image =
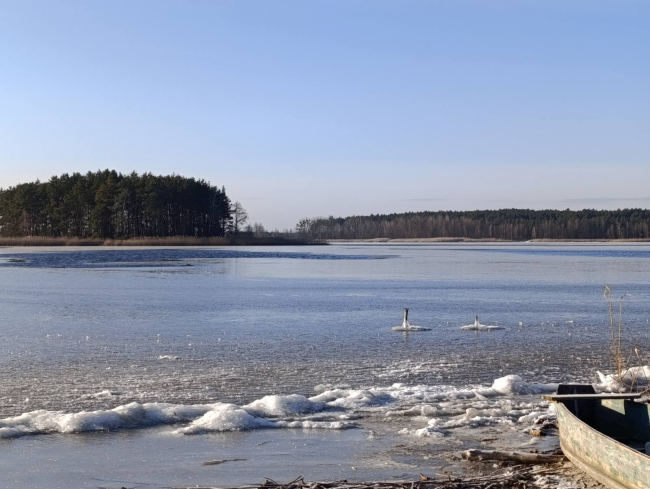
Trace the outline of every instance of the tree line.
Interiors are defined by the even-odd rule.
[[[612,211],[587,209],[577,211],[561,210],[502,209],[498,210],[416,212],[381,215],[339,217],[324,217],[302,219],[295,228],[299,236],[317,240],[329,239],[418,238],[451,238],[517,240],[548,239],[650,239],[650,209],[627,209]]]
[[[112,170],[94,172],[66,174],[54,176],[47,182],[31,182],[0,190],[0,236],[13,237],[34,236],[39,237],[119,238],[189,236],[200,237],[218,237],[230,232],[237,233],[248,217],[240,203],[231,204],[224,187],[219,188],[201,179],[187,178],[178,175],[156,176],[150,173],[122,174]],[[233,213],[238,222],[233,224]]]

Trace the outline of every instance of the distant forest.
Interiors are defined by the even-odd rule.
[[[85,174],[76,173],[52,177],[48,182],[31,182],[0,190],[0,236],[104,238],[160,237],[181,236],[208,237],[224,236],[226,232],[233,231],[233,209],[224,189],[210,185],[207,181],[173,175],[167,176],[156,176],[149,173],[124,175],[115,171],[104,170]],[[244,211],[237,202],[237,211]]]
[[[640,209],[628,209],[613,211],[589,210],[574,211],[570,210],[551,210],[504,209],[500,210],[420,212],[380,215],[302,219],[297,226],[298,235],[317,240],[327,239],[420,238],[452,238],[518,240],[545,239],[637,239],[650,238],[650,210]]]

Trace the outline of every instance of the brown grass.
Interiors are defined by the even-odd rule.
[[[0,237],[0,246],[8,246],[12,247],[19,246],[145,246],[149,247],[154,246],[268,246],[323,244],[305,240],[276,237],[238,237],[232,236],[222,237],[200,238],[184,236],[176,237],[152,238],[109,239],[50,237]]]

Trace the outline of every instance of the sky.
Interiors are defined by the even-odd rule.
[[[650,2],[626,0],[523,1],[411,0],[222,0],[202,1],[142,0],[40,0],[0,0],[0,188],[38,179],[44,181],[57,174],[103,169],[185,175],[225,186],[231,199],[242,202],[252,220],[272,229],[292,228],[300,218],[427,210],[463,210],[510,207],[543,208],[599,208],[650,207]]]

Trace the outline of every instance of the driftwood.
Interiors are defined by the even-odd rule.
[[[246,461],[247,459],[240,458],[236,458],[234,459],[230,459],[216,460],[204,462],[202,465],[205,466],[215,465],[219,465],[227,462],[231,462]]]
[[[475,449],[471,449],[462,453],[462,459],[470,461],[501,461],[514,462],[522,464],[549,464],[562,462],[565,456],[561,455],[508,451],[481,450]]]

